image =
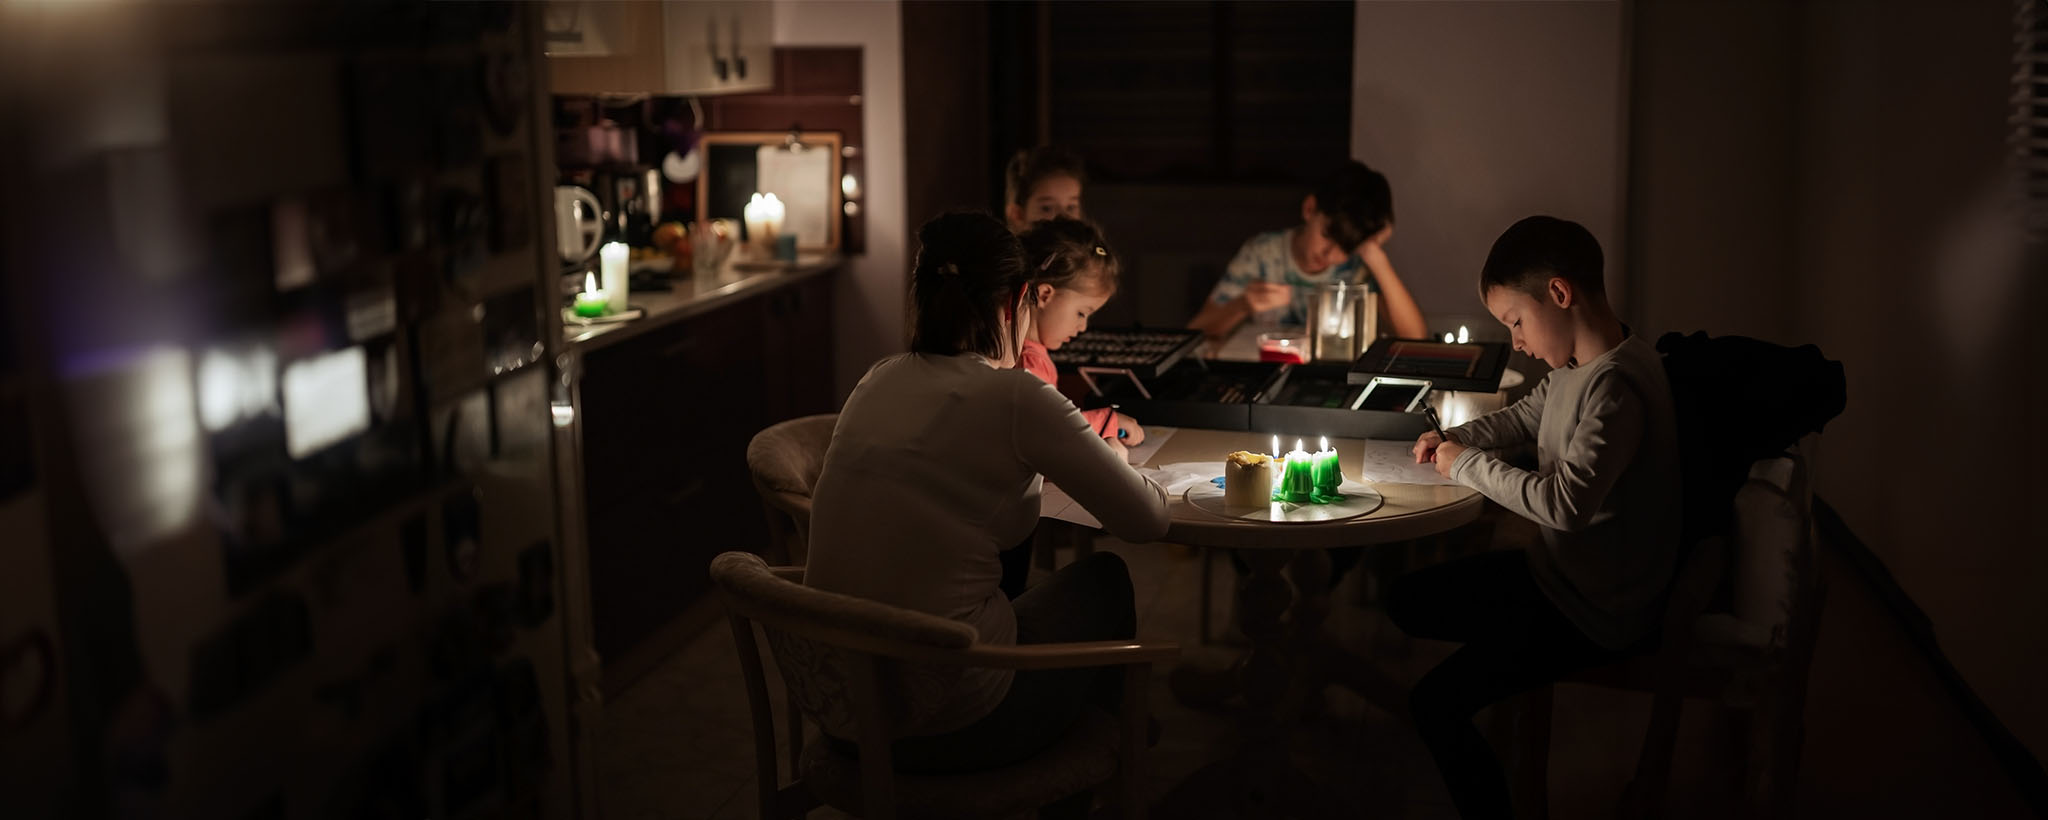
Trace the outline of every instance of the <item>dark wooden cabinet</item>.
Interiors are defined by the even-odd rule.
[[[821,276],[770,295],[765,309],[763,338],[769,367],[765,372],[768,390],[768,423],[833,411],[835,407],[831,349],[833,333],[831,294],[833,282]]]
[[[607,688],[613,688],[615,663],[634,665],[670,647],[648,644],[706,595],[710,559],[725,550],[760,550],[766,541],[765,520],[747,474],[745,452],[754,433],[779,420],[832,410],[831,359],[831,275],[808,277],[585,353],[580,390],[585,502],[595,646],[606,663]]]

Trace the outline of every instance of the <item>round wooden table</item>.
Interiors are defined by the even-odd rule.
[[[1251,648],[1232,663],[1220,667],[1184,662],[1173,671],[1169,684],[1184,703],[1210,703],[1241,693],[1247,705],[1244,742],[1235,755],[1197,771],[1169,793],[1156,810],[1157,817],[1325,817],[1349,810],[1325,800],[1320,789],[1290,764],[1287,739],[1306,702],[1328,683],[1339,683],[1405,719],[1405,691],[1379,674],[1370,664],[1332,644],[1323,633],[1331,579],[1327,549],[1362,546],[1438,535],[1478,519],[1484,498],[1469,487],[1373,482],[1386,503],[1368,515],[1331,523],[1297,524],[1226,519],[1193,506],[1177,495],[1169,500],[1172,523],[1165,541],[1193,546],[1237,549],[1251,572],[1241,580],[1236,619]],[[1144,466],[1219,461],[1234,450],[1265,451],[1272,441],[1268,434],[1181,429],[1152,454]],[[1332,439],[1346,476],[1359,477],[1362,441]]]

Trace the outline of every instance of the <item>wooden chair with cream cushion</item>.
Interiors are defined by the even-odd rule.
[[[768,555],[778,563],[800,565],[806,562],[812,491],[820,474],[836,422],[836,414],[824,414],[798,418],[778,423],[758,432],[749,443],[747,459],[752,481],[764,505],[770,532]]]
[[[1000,818],[1027,815],[1042,807],[1115,781],[1123,817],[1144,817],[1142,755],[1146,744],[1147,698],[1153,666],[1179,657],[1177,645],[1126,641],[1017,645],[983,645],[973,627],[953,620],[804,586],[801,567],[772,567],[750,552],[728,552],[715,558],[709,571],[730,617],[755,728],[759,817],[799,818],[821,803],[867,818]],[[1125,683],[1119,716],[1092,708],[1064,739],[1027,761],[992,771],[944,775],[897,774],[885,750],[895,738],[921,735],[921,722],[931,719],[917,704],[935,702],[968,668],[1045,669],[1125,666]],[[755,626],[759,624],[794,703],[787,726],[791,782],[784,786],[778,771],[775,729]],[[858,759],[837,753],[826,743],[803,744],[803,721],[859,745]]]
[[[1662,645],[1657,653],[1585,672],[1562,681],[1653,694],[1653,711],[1635,774],[1617,812],[1620,817],[1662,816],[1681,711],[1685,698],[1718,700],[1739,712],[1745,741],[1741,817],[1782,817],[1788,814],[1804,730],[1803,705],[1825,591],[1814,534],[1810,460],[1819,436],[1810,435],[1786,455],[1753,463],[1747,482],[1735,496],[1733,526],[1729,539],[1712,538],[1696,546],[1681,569],[1667,605]],[[1547,687],[1522,699],[1514,715],[1516,794],[1519,817],[1547,817],[1547,768],[1552,690]],[[1732,580],[1729,612],[1704,612],[1724,575]]]

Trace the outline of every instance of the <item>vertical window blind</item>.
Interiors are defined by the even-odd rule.
[[[2048,12],[2038,0],[2015,0],[2014,84],[2011,140],[2026,210],[2027,229],[2030,237],[2038,241],[2048,237]]]

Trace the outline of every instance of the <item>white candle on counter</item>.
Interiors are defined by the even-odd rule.
[[[760,243],[766,230],[765,219],[765,206],[763,202],[763,195],[759,192],[755,192],[748,203],[742,208],[748,243]]]
[[[621,242],[605,243],[600,250],[600,268],[602,289],[608,294],[610,308],[613,313],[626,311],[628,304],[629,276],[629,247]]]
[[[763,194],[764,214],[764,220],[767,232],[765,239],[771,243],[781,234],[786,215],[786,207],[773,192]]]
[[[785,205],[772,193],[755,192],[743,210],[749,243],[764,248],[772,249],[775,238],[780,232],[786,215]]]

